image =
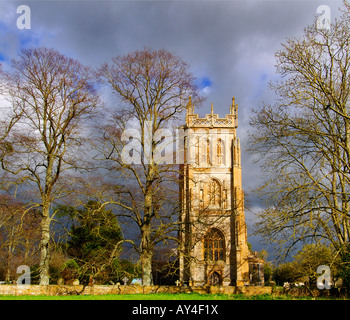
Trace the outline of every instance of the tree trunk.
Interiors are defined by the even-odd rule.
[[[53,164],[54,164],[52,156],[47,156],[47,168],[45,180],[45,188],[44,193],[42,196],[42,210],[41,233],[41,238],[40,245],[41,251],[39,272],[40,276],[40,285],[49,285],[49,269],[50,253],[49,249],[50,233],[50,225],[51,221],[50,214],[50,206],[51,194],[53,183]]]
[[[145,285],[151,285],[153,284],[152,273],[152,261],[153,251],[151,247],[150,238],[149,240],[150,234],[150,226],[148,225],[144,225],[141,229],[141,255],[140,255],[142,271],[142,284]]]
[[[40,267],[39,271],[40,277],[40,285],[48,285],[49,283],[49,266],[50,254],[49,250],[50,230],[50,225],[49,206],[46,204],[44,204],[43,209],[43,217],[41,223],[41,237],[40,246],[41,250],[40,263]]]
[[[141,255],[142,275],[143,285],[153,285],[152,272],[153,245],[150,238],[151,228],[151,223],[153,216],[154,212],[153,203],[153,199],[155,170],[155,166],[152,159],[150,159],[150,164],[148,165],[147,172],[145,192],[144,205],[144,213],[143,224],[141,227]]]
[[[10,243],[9,242],[8,251],[7,268],[5,277],[5,281],[6,283],[10,283],[11,279],[11,270],[12,260],[12,256],[13,252],[12,251],[12,244]]]

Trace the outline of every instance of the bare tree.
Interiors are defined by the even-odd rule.
[[[349,201],[350,191],[350,118],[349,109],[350,87],[350,8],[346,1],[342,17],[334,21],[329,30],[317,28],[317,24],[308,27],[301,38],[290,38],[276,54],[277,64],[277,72],[285,79],[271,85],[278,97],[274,106],[265,106],[257,111],[251,122],[256,130],[251,136],[251,151],[264,159],[263,169],[267,175],[266,183],[260,188],[260,192],[267,201],[267,208],[258,214],[257,232],[263,235],[268,240],[278,242],[286,254],[300,242],[322,241],[331,244],[335,250],[343,252],[350,239]]]
[[[91,71],[76,60],[67,57],[54,50],[45,48],[22,50],[18,60],[13,60],[11,72],[3,73],[5,84],[4,95],[11,103],[13,114],[20,115],[20,119],[12,127],[10,133],[4,141],[10,146],[10,151],[5,154],[2,160],[2,168],[16,177],[16,183],[27,182],[33,196],[33,204],[41,210],[41,233],[40,284],[46,286],[49,282],[49,256],[50,224],[53,217],[51,206],[54,200],[65,196],[69,189],[63,182],[64,172],[69,173],[71,169],[83,169],[86,164],[83,160],[84,151],[83,147],[84,137],[83,125],[86,120],[91,117],[95,109],[97,100],[93,84],[93,75]]]
[[[143,284],[148,285],[152,283],[152,258],[154,246],[161,241],[172,238],[176,240],[176,235],[171,236],[169,232],[174,230],[175,213],[177,214],[176,206],[172,206],[168,196],[178,189],[170,187],[174,174],[177,178],[178,167],[173,164],[173,152],[166,162],[159,158],[162,151],[168,147],[164,141],[166,134],[161,130],[169,129],[175,119],[179,117],[186,106],[190,95],[195,101],[199,100],[194,78],[190,72],[188,65],[175,55],[165,50],[155,50],[145,49],[123,56],[113,58],[113,63],[109,65],[105,64],[100,70],[103,79],[109,84],[119,103],[119,107],[112,111],[112,119],[103,129],[103,140],[100,144],[101,151],[110,164],[111,173],[117,173],[118,180],[115,192],[118,196],[116,202],[120,208],[125,211],[124,215],[130,218],[135,222],[140,234],[140,246],[139,250],[142,269]],[[126,131],[132,127],[134,131]]]

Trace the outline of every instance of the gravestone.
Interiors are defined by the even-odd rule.
[[[130,280],[126,277],[125,276],[122,280],[124,283],[124,285],[127,285],[127,281]]]

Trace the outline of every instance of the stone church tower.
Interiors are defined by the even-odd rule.
[[[186,124],[183,128],[184,132],[184,163],[181,167],[182,178],[180,189],[181,211],[180,220],[182,227],[180,234],[180,281],[192,285],[231,285],[240,286],[249,284],[249,266],[248,257],[250,253],[247,246],[247,235],[244,211],[244,196],[242,186],[241,161],[240,143],[236,135],[237,121],[237,106],[233,97],[229,114],[222,118],[215,114],[211,104],[211,113],[202,118],[194,112],[194,107],[190,99],[187,109]]]

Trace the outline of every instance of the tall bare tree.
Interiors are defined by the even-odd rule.
[[[290,38],[276,54],[277,71],[282,77],[281,81],[270,85],[277,95],[276,104],[266,105],[257,111],[251,122],[256,130],[251,136],[251,151],[264,159],[263,169],[267,175],[266,183],[260,188],[260,192],[267,201],[267,208],[258,214],[257,232],[263,235],[266,239],[279,242],[286,253],[300,242],[322,241],[331,244],[334,249],[342,254],[349,243],[350,237],[350,218],[349,214],[350,198],[350,33],[350,6],[344,1],[343,14],[331,24],[330,29],[317,27],[317,23],[306,28],[303,36]]]
[[[76,60],[67,57],[52,49],[42,48],[22,50],[17,60],[13,60],[11,71],[3,74],[4,80],[4,95],[11,103],[13,114],[20,115],[20,119],[12,126],[10,133],[4,141],[10,146],[10,152],[5,153],[2,162],[2,168],[16,177],[16,183],[27,182],[33,196],[34,206],[39,207],[42,215],[41,223],[40,262],[40,285],[47,285],[49,281],[49,256],[50,226],[53,216],[51,205],[57,197],[64,197],[69,190],[67,185],[63,186],[64,173],[69,173],[71,169],[82,169],[85,165],[83,160],[84,122],[92,116],[96,107],[97,99],[93,84],[93,75],[90,69]]]
[[[173,148],[172,142],[166,139],[163,129],[170,129],[174,119],[178,118],[186,107],[189,97],[196,101],[200,101],[193,76],[189,70],[189,66],[180,58],[165,50],[156,50],[146,49],[125,55],[113,58],[113,63],[109,65],[105,64],[100,71],[103,79],[109,84],[119,103],[118,107],[112,110],[111,121],[104,128],[104,138],[100,145],[106,159],[110,161],[112,172],[118,172],[119,178],[116,193],[120,195],[115,202],[125,211],[124,215],[130,218],[135,222],[140,234],[140,246],[139,250],[142,269],[143,284],[148,285],[152,283],[152,258],[154,246],[160,241],[171,238],[169,232],[173,229],[177,205],[171,205],[168,196],[178,188],[170,189],[171,174],[177,174],[177,168],[173,163],[173,152],[167,160],[162,161],[161,153],[168,147]],[[134,131],[126,131],[132,127]]]

